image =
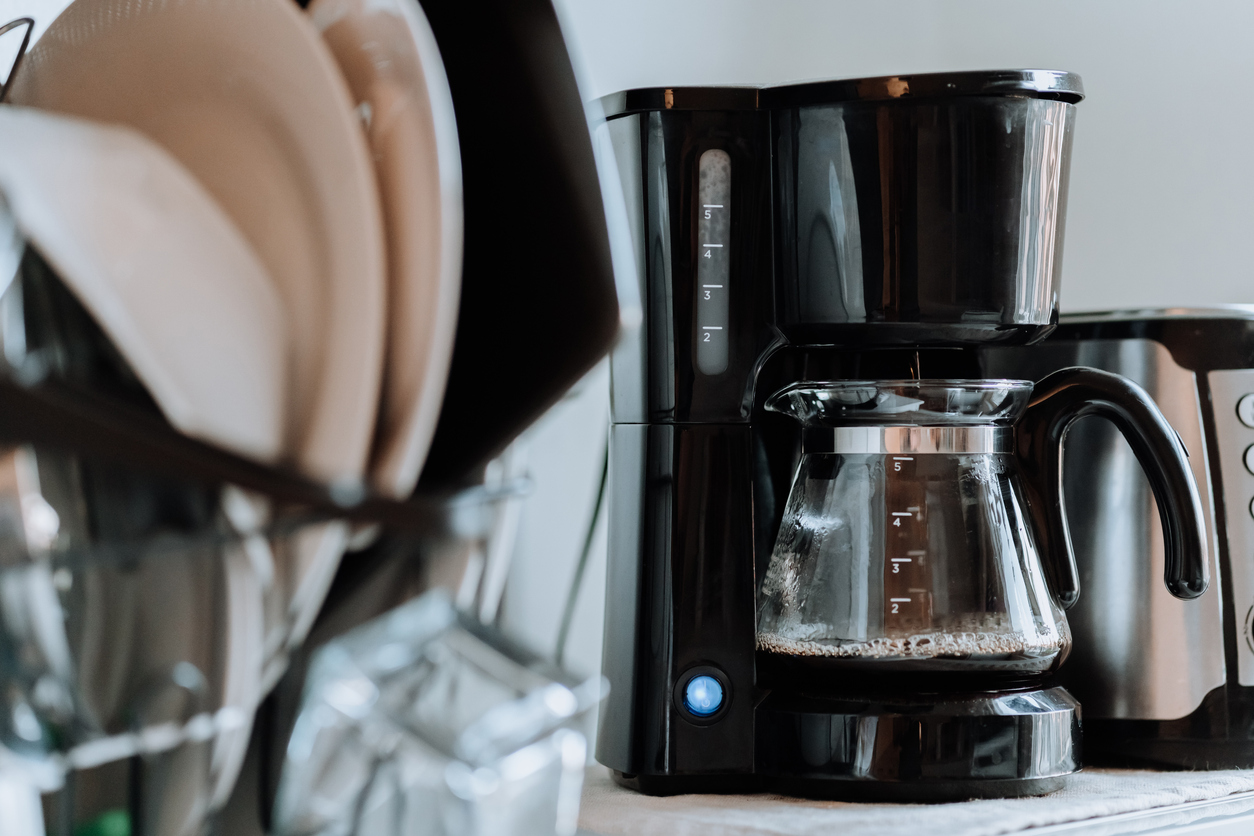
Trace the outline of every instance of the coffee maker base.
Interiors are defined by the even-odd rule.
[[[979,779],[967,781],[923,782],[889,782],[870,780],[848,780],[750,774],[664,775],[637,775],[611,770],[612,779],[620,786],[649,796],[669,796],[685,794],[741,794],[769,792],[802,798],[831,799],[861,802],[899,802],[938,803],[987,798],[1011,798],[1047,795],[1065,787],[1068,775],[1028,779]]]
[[[855,696],[836,698],[773,694],[756,711],[756,745],[759,773],[770,776],[774,790],[790,794],[864,800],[935,801],[1040,795],[1056,791],[1081,767],[1080,711],[1077,701],[1062,687],[961,694],[920,694],[860,699]]]

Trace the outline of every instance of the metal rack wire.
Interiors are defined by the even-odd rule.
[[[0,637],[0,686],[22,697],[9,708],[8,738],[0,742],[0,775],[18,770],[35,790],[55,798],[48,832],[70,832],[83,823],[74,798],[83,793],[74,776],[97,775],[93,782],[123,782],[131,832],[164,832],[160,822],[145,825],[145,786],[162,779],[161,770],[188,770],[212,760],[220,740],[235,736],[238,761],[265,689],[257,688],[234,704],[209,699],[200,666],[173,656],[149,691],[158,696],[133,699],[124,708],[130,727],[89,727],[75,692],[83,671],[59,671],[49,652],[41,651],[31,665],[28,645],[49,646],[14,633],[14,624],[35,624],[39,613],[21,619],[13,612],[14,591],[32,600],[107,577],[128,573],[160,588],[168,571],[198,578],[219,578],[221,564],[246,553],[251,538],[278,545],[330,520],[347,520],[361,528],[376,526],[403,548],[405,561],[424,562],[427,544],[487,540],[499,518],[499,504],[524,492],[529,480],[515,477],[492,486],[417,495],[402,502],[368,494],[363,485],[318,485],[287,469],[269,468],[180,434],[158,416],[59,380],[20,380],[0,375],[0,452],[30,449],[197,490],[216,496],[241,488],[265,499],[274,511],[267,523],[249,531],[215,524],[186,531],[162,531],[142,538],[71,542],[67,548],[39,550],[28,535],[13,539],[0,518],[0,613],[9,637]],[[229,642],[229,625],[223,620],[206,624],[216,643]],[[61,718],[48,694],[59,687],[66,714]],[[77,615],[64,604],[57,619],[70,624]],[[176,692],[185,704],[172,715],[167,706]],[[162,706],[149,723],[145,699]],[[232,782],[237,761],[224,779],[208,775],[207,781]],[[206,598],[223,597],[224,587],[203,590]],[[24,733],[19,724],[26,713],[34,719]],[[191,756],[192,767],[173,762]]]
[[[0,37],[19,27],[26,26],[26,31],[5,80],[0,86],[0,104],[5,101],[10,88],[29,46],[35,22],[31,17],[20,17],[0,26]]]

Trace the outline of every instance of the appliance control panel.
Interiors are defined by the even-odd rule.
[[[695,332],[697,341],[695,355],[697,370],[704,375],[717,375],[727,371],[729,360],[729,304],[731,204],[731,158],[728,152],[716,148],[701,153],[698,165],[697,238],[696,327]]]
[[[1219,465],[1222,476],[1227,539],[1238,641],[1238,683],[1243,686],[1254,686],[1254,370],[1224,370],[1208,372],[1218,440]]]

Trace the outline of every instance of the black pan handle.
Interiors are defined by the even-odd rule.
[[[1164,582],[1175,598],[1192,599],[1204,594],[1209,582],[1204,513],[1183,442],[1144,389],[1122,376],[1092,368],[1076,367],[1056,371],[1037,383],[1028,409],[1016,427],[1016,449],[1028,496],[1028,504],[1042,555],[1062,605],[1069,608],[1079,597],[1080,583],[1064,505],[1062,470],[1062,445],[1068,429],[1080,418],[1096,414],[1111,421],[1129,442],[1150,483],[1158,506],[1165,544]]]

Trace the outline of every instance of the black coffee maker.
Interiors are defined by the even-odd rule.
[[[1071,139],[1081,80],[1063,72],[1024,70],[873,78],[766,88],[673,88],[629,91],[603,100],[633,224],[646,322],[613,356],[609,542],[604,667],[613,689],[601,715],[596,757],[625,785],[651,794],[772,788],[798,794],[919,800],[1036,794],[1055,790],[1081,765],[1080,707],[1051,677],[1071,647],[1063,610],[1080,594],[1062,509],[1061,438],[1078,416],[1104,414],[1128,436],[1154,487],[1167,537],[1167,587],[1180,598],[1200,595],[1206,584],[1205,539],[1197,490],[1180,440],[1144,392],[1121,376],[1075,368],[1038,383],[982,380],[978,348],[1038,342],[1055,326]]]

